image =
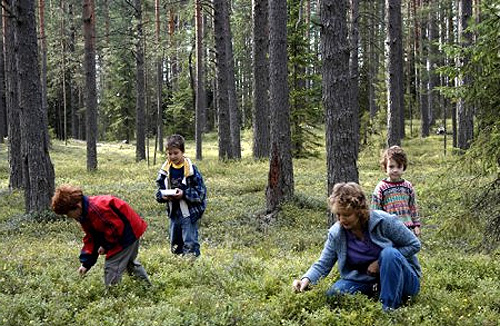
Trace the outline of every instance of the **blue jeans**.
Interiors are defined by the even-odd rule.
[[[397,250],[391,247],[383,249],[379,256],[380,278],[380,300],[385,310],[398,308],[407,298],[414,296],[420,291],[420,281],[416,273],[403,255]],[[327,295],[331,296],[341,294],[353,294],[357,292],[370,296],[375,295],[375,289],[376,281],[372,282],[361,282],[357,281],[340,279],[327,291]]]
[[[191,254],[195,256],[200,256],[200,246],[198,240],[198,222],[192,223],[190,217],[183,217],[179,209],[178,211],[174,213],[170,219],[170,227],[169,225],[171,248],[172,252],[179,255],[184,254]]]

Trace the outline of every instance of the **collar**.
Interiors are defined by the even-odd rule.
[[[185,157],[184,156],[184,160],[181,166],[182,167],[183,165],[184,169],[184,176],[186,177],[190,176],[194,174],[193,164],[189,158]],[[170,168],[173,164],[169,158],[162,166],[161,169],[162,170],[168,174]]]
[[[88,211],[89,201],[88,196],[83,196],[82,201],[82,213],[78,220],[78,222],[82,223],[86,220],[88,215]]]

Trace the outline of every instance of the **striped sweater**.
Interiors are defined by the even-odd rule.
[[[404,224],[409,227],[413,227],[420,226],[420,219],[418,214],[418,210],[416,202],[416,194],[412,184],[408,181],[403,179],[399,181],[394,182],[384,179],[377,184],[372,195],[371,208],[385,211],[392,214],[397,215]]]

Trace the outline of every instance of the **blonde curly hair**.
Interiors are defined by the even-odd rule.
[[[329,205],[332,213],[336,214],[340,211],[354,211],[360,219],[360,222],[363,224],[369,220],[369,206],[365,195],[360,185],[354,182],[342,182],[334,185],[332,192],[329,198]]]

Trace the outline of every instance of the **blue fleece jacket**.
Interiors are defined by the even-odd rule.
[[[368,226],[371,239],[374,243],[382,248],[393,247],[400,251],[414,269],[418,276],[422,277],[421,267],[415,254],[420,250],[421,246],[419,239],[395,216],[379,210],[371,210]],[[329,230],[327,239],[320,257],[301,278],[309,278],[313,284],[323,277],[328,275],[336,262],[338,262],[338,270],[342,279],[363,282],[375,282],[375,277],[360,272],[354,269],[350,269],[347,263],[347,246],[346,231],[337,221]]]

